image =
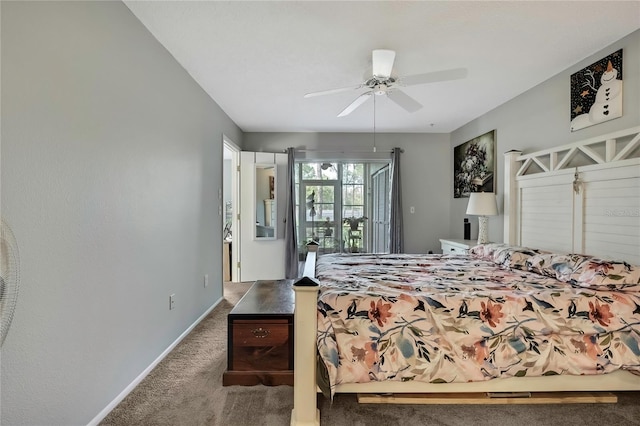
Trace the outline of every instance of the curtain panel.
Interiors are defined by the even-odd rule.
[[[403,214],[401,188],[401,181],[400,158],[402,150],[399,148],[392,149],[391,190],[390,226],[389,229],[390,234],[389,243],[389,253],[404,253],[403,228]]]
[[[291,147],[287,149],[287,173],[286,190],[287,198],[285,217],[285,277],[288,279],[294,279],[298,277],[299,257],[296,235],[296,211],[295,188],[295,149]]]

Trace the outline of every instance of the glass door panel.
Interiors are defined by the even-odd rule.
[[[390,210],[390,167],[387,166],[375,172],[372,176],[372,219],[371,223],[372,227],[372,251],[379,253],[385,253],[389,251],[389,232]]]
[[[336,223],[337,219],[339,224],[339,214],[337,211],[336,194],[338,193],[335,182],[302,182],[301,189],[305,195],[306,204],[304,211],[304,217],[300,217],[299,233],[306,238],[306,242],[314,241],[319,244],[319,251],[326,253],[340,251],[340,230]]]

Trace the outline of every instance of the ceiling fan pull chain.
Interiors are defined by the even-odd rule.
[[[373,151],[375,154],[376,150],[376,96],[374,96],[373,99]]]

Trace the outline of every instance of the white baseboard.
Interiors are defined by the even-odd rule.
[[[88,426],[96,426],[133,390],[184,338],[222,301],[224,297],[221,297],[191,325],[168,347],[138,376],[112,401],[93,419],[88,424]]]

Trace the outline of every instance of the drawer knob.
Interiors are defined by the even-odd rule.
[[[270,333],[269,330],[260,327],[256,329],[254,329],[251,331],[255,338],[263,338],[267,337]]]

